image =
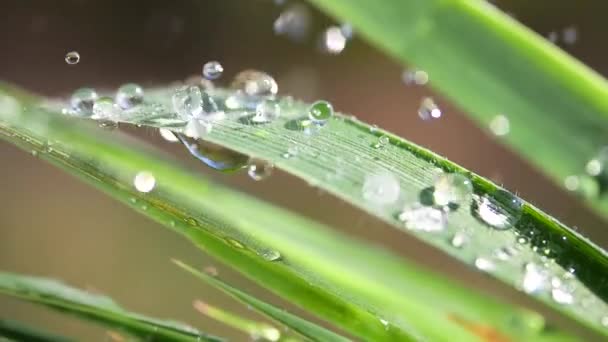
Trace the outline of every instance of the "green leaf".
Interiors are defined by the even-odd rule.
[[[8,339],[8,341],[17,341],[40,342],[68,342],[73,340],[35,328],[26,325],[20,322],[10,320],[0,319],[0,342],[4,338]]]
[[[545,329],[542,317],[484,297],[439,276],[431,274],[380,249],[369,246],[312,221],[205,180],[115,134],[110,135],[32,106],[30,100],[6,94],[0,101],[0,132],[5,139],[79,176],[130,206],[184,235],[208,252],[274,292],[363,339],[376,341],[430,339],[478,340],[480,331],[515,340],[555,338]],[[378,206],[365,200],[361,191],[366,175],[379,171],[391,172],[399,180],[403,197],[413,201],[432,184],[436,168],[465,173],[473,179],[478,199],[497,200],[497,210],[507,209],[506,215],[513,218],[498,187],[419,147],[380,130],[372,131],[363,123],[340,116],[334,117],[313,137],[294,129],[294,122],[306,112],[306,105],[284,100],[281,118],[267,125],[250,125],[243,122],[242,112],[228,113],[227,119],[216,123],[207,140],[270,162],[402,229],[404,224],[395,218],[395,206]],[[406,231],[468,263],[483,256],[497,265],[492,274],[517,287],[522,282],[522,263],[537,262],[549,276],[562,277],[565,267],[559,263],[575,264],[578,278],[567,279],[567,285],[575,288],[577,299],[584,298],[592,305],[557,305],[544,290],[538,298],[600,332],[604,332],[599,322],[606,304],[587,288],[603,290],[602,283],[595,281],[605,274],[606,260],[604,253],[529,204],[525,204],[521,218],[514,228],[501,231],[491,230],[465,207],[449,215],[448,228],[436,234],[414,229]],[[147,103],[128,113],[132,123],[147,126],[175,121],[175,114],[165,106],[172,101],[167,91],[150,92]],[[153,173],[157,185],[151,193],[137,193],[132,184],[135,175],[143,170]],[[470,240],[464,248],[455,248],[449,241],[456,232],[466,233]],[[559,251],[554,261],[548,262],[537,245]],[[497,259],[494,253],[504,247],[517,251],[506,260]],[[284,153],[295,145],[301,152],[292,158],[284,158]],[[385,133],[391,142],[382,148],[373,147]],[[516,239],[531,232],[535,235],[525,243],[516,244]],[[219,102],[225,94],[219,91],[214,94]]]
[[[139,314],[129,312],[122,308],[108,297],[85,292],[65,285],[57,281],[45,278],[18,275],[4,272],[0,272],[0,293],[43,305],[106,325],[117,328],[143,339],[150,339],[168,341],[200,341],[219,342],[221,339],[205,334],[191,327],[181,323],[150,318]]]
[[[176,265],[212,286],[221,290],[241,302],[251,307],[257,311],[278,322],[311,341],[349,341],[349,340],[326,329],[289,313],[274,306],[257,299],[225,283],[219,279],[200,272],[178,260],[174,260]]]
[[[479,0],[387,0],[378,5],[378,0],[310,0],[314,4],[343,21],[351,23],[359,34],[399,61],[425,70],[429,75],[431,86],[444,94],[474,118],[482,127],[486,127],[500,113],[509,119],[511,133],[503,137],[506,143],[547,174],[560,186],[569,175],[581,175],[582,181],[591,178],[584,175],[585,166],[589,160],[597,157],[602,147],[608,143],[608,84],[602,77],[558,48],[485,1]],[[587,182],[596,190],[587,199],[604,217],[608,217],[608,196],[598,197],[598,179]]]

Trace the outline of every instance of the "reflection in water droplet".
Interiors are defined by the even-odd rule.
[[[400,187],[399,180],[391,173],[387,171],[382,171],[378,173],[366,175],[362,189],[363,198],[372,205],[387,205],[395,203],[399,199],[400,191]]]
[[[465,175],[454,173],[441,173],[436,179],[434,183],[433,200],[434,204],[441,206],[461,206],[466,205],[470,202],[473,191],[473,187],[471,181]]]
[[[248,174],[252,179],[256,181],[260,181],[268,178],[272,173],[274,166],[270,163],[257,159],[250,162],[248,169]]]
[[[78,63],[80,60],[80,56],[78,52],[76,51],[69,51],[65,56],[65,62],[70,65],[74,65]]]
[[[137,191],[144,193],[147,193],[153,190],[156,184],[155,176],[151,173],[146,171],[142,171],[137,173],[134,179],[133,183]]]
[[[249,157],[245,155],[200,139],[193,139],[181,134],[177,134],[177,137],[193,156],[215,170],[226,172],[238,170],[243,168],[249,163]]]
[[[210,80],[214,80],[220,77],[221,77],[222,74],[224,70],[222,65],[217,61],[210,61],[206,63],[205,63],[203,67],[203,74],[206,79]]]
[[[118,89],[115,97],[115,103],[123,109],[128,109],[140,104],[143,103],[144,92],[142,87],[136,84],[132,83],[128,83],[123,85]]]
[[[419,117],[424,120],[437,119],[442,116],[442,112],[432,98],[426,96],[422,101],[420,106],[418,112]]]
[[[448,221],[446,213],[442,210],[428,206],[423,206],[418,203],[406,208],[397,214],[397,219],[405,224],[406,228],[412,230],[428,232],[440,232],[446,229]]]
[[[489,272],[494,270],[496,266],[495,265],[492,261],[483,257],[477,257],[474,262],[475,267],[480,270],[485,272]]]
[[[533,263],[526,263],[524,266],[524,273],[521,286],[522,286],[523,291],[529,294],[533,294],[537,293],[541,291],[547,286],[547,282],[548,272],[541,267]]]
[[[512,228],[519,220],[522,214],[523,202],[516,196],[508,192],[501,190],[497,190],[491,197],[487,195],[481,196],[475,196],[472,207],[472,214],[482,222],[491,227],[497,230],[506,230]]]
[[[503,115],[496,115],[490,122],[489,127],[493,134],[497,136],[503,136],[509,134],[510,130],[510,123],[507,117]]]
[[[73,93],[70,100],[70,104],[72,109],[76,115],[81,116],[91,116],[93,113],[93,106],[95,102],[98,98],[98,95],[94,89],[90,88],[80,88]]]

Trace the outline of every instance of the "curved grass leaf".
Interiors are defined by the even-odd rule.
[[[271,290],[358,336],[370,340],[450,339],[477,340],[481,331],[516,340],[554,338],[542,328],[542,318],[530,312],[514,308],[471,293],[438,276],[429,274],[385,252],[363,244],[311,221],[209,182],[119,139],[90,129],[27,104],[27,99],[7,95],[2,99],[0,129],[4,138],[80,176],[130,206],[183,234],[207,251]],[[451,171],[467,172],[424,149],[382,131],[373,131],[358,121],[341,117],[334,118],[316,135],[310,137],[292,128],[294,120],[303,114],[303,104],[284,102],[282,118],[268,125],[243,125],[241,113],[230,113],[227,119],[216,124],[208,139],[252,156],[272,161],[279,167],[327,190],[402,229],[403,225],[394,218],[394,207],[373,206],[362,199],[361,189],[366,175],[378,171],[390,171],[400,180],[403,197],[416,197],[433,182],[432,172],[438,167]],[[552,301],[545,288],[539,294],[539,298],[602,333],[600,318],[605,312],[605,304],[592,290],[603,290],[600,283],[592,282],[605,273],[605,256],[601,251],[527,203],[515,228],[503,231],[492,231],[465,208],[450,214],[447,229],[436,234],[415,230],[409,232],[468,263],[482,257],[497,267],[491,273],[513,285],[521,284],[523,263],[537,262],[548,275],[563,278],[564,268],[559,261],[576,262],[576,276],[567,278],[568,288],[573,287],[577,305],[559,306]],[[150,125],[170,122],[174,115],[165,106],[171,95],[160,91],[130,114],[133,124]],[[478,197],[498,201],[498,208],[503,208],[496,185],[469,173],[475,185]],[[135,175],[143,169],[155,175],[157,186],[150,194],[137,193],[131,184]],[[549,243],[552,249],[564,247],[553,260],[541,255],[536,245]],[[465,234],[471,239],[466,246],[454,247],[448,239],[457,232]],[[372,147],[382,133],[390,137],[390,143],[380,149]],[[513,251],[507,260],[499,259],[494,253],[504,247]],[[284,153],[295,144],[300,150],[296,157],[284,159]],[[536,235],[517,245],[516,239],[532,232]],[[582,297],[592,306],[578,305]],[[341,170],[342,176],[330,176]]]
[[[68,342],[73,340],[31,327],[19,322],[10,320],[0,319],[0,339],[5,338],[9,341],[47,342]]]
[[[483,0],[385,0],[380,6],[376,0],[310,0],[314,4],[343,21],[351,23],[362,36],[401,62],[416,66],[428,72],[431,86],[442,92],[485,127],[498,115],[504,115],[509,119],[510,133],[504,137],[505,142],[561,185],[568,176],[580,174],[581,182],[592,177],[584,175],[587,162],[597,157],[602,147],[608,143],[608,83],[600,76],[556,47]],[[604,217],[608,217],[608,196],[598,196],[598,188],[605,190],[605,179],[597,178],[585,183],[590,184],[586,198]]]
[[[198,271],[192,267],[178,260],[174,260],[176,265],[212,286],[221,290],[227,294],[277,322],[278,322],[311,341],[339,341],[344,342],[349,340],[326,329],[287,312],[255,298],[225,283],[221,280]]]
[[[43,305],[106,325],[120,329],[132,335],[145,339],[168,341],[198,341],[221,342],[221,339],[205,334],[185,324],[169,321],[155,319],[126,311],[109,298],[104,296],[93,294],[67,286],[57,281],[45,278],[24,276],[4,272],[0,272],[0,293]]]

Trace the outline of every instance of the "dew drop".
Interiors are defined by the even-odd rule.
[[[354,35],[354,30],[352,25],[348,23],[343,23],[340,27],[342,34],[347,40],[349,40],[353,39]]]
[[[98,94],[94,89],[90,88],[80,88],[73,93],[70,99],[70,104],[72,109],[76,115],[86,117],[93,115],[93,106],[95,102],[98,98]]]
[[[244,70],[235,76],[234,80],[231,84],[231,88],[233,89],[242,91],[246,96],[255,97],[272,97],[276,95],[278,91],[278,85],[273,77],[264,72],[255,70]]]
[[[261,327],[252,335],[253,340],[265,340],[273,342],[278,341],[281,339],[281,334],[279,330],[271,326],[267,326],[265,325]]]
[[[306,6],[299,4],[289,6],[285,11],[284,10],[274,22],[273,28],[276,35],[284,35],[295,41],[303,41],[308,35],[311,23],[311,14],[309,10]]]
[[[76,51],[71,51],[65,54],[65,62],[70,65],[74,65],[80,62],[80,54]]]
[[[121,86],[118,90],[115,97],[115,101],[118,106],[123,109],[129,109],[139,104],[143,103],[144,93],[143,88],[136,84],[132,83],[128,83]]]
[[[480,270],[485,272],[489,272],[495,270],[496,267],[494,263],[490,260],[483,257],[478,257],[474,260],[474,264],[476,268]]]
[[[511,228],[518,222],[522,215],[523,203],[518,197],[504,190],[497,190],[492,197],[487,195],[481,196],[475,196],[472,207],[472,212],[474,216],[487,225],[497,230],[506,230]]]
[[[274,166],[270,163],[260,160],[253,160],[248,167],[248,174],[252,179],[256,181],[260,181],[269,178],[272,173]]]
[[[217,61],[210,61],[206,63],[205,63],[203,67],[203,76],[208,80],[214,80],[220,78],[224,70],[222,65]]]
[[[308,109],[308,116],[311,121],[317,124],[325,124],[333,115],[333,107],[330,102],[325,101],[321,100],[313,103]]]
[[[347,39],[344,35],[340,27],[335,26],[331,26],[323,33],[322,40],[322,47],[324,51],[330,54],[336,55],[341,53],[345,49]]]
[[[490,122],[489,127],[493,134],[497,136],[504,136],[510,133],[510,123],[507,117],[503,115],[496,115]]]
[[[259,254],[264,260],[269,261],[276,261],[280,260],[282,256],[280,252],[276,250],[267,249],[260,252]]]
[[[362,189],[362,197],[368,202],[373,205],[389,205],[394,203],[399,199],[400,191],[400,185],[399,181],[395,176],[395,175],[387,171],[382,171],[377,173],[366,175]]]
[[[600,321],[600,322],[603,327],[607,327],[608,329],[608,316],[603,316]]]
[[[247,166],[249,162],[249,157],[240,153],[206,141],[202,139],[196,139],[190,138],[182,134],[177,134],[177,137],[187,149],[193,157],[201,161],[208,166],[218,171],[227,172],[239,170]]]
[[[156,184],[156,180],[152,173],[146,171],[142,171],[137,173],[134,179],[133,183],[137,191],[144,193],[147,193],[153,190]]]
[[[163,139],[169,142],[178,142],[179,140],[171,130],[164,128],[159,128],[159,133]]]
[[[200,117],[203,110],[202,106],[203,102],[201,90],[198,86],[190,86],[188,87],[184,87],[176,90],[172,96],[172,100],[173,108],[180,118],[187,121],[191,119]]]
[[[271,122],[275,120],[280,116],[281,110],[279,103],[274,100],[266,99],[259,103],[256,107],[256,112],[251,121],[258,123],[266,123]]]
[[[546,287],[547,283],[547,271],[539,266],[533,263],[526,263],[524,266],[524,273],[521,286],[522,286],[523,291],[529,294],[533,294],[537,293],[541,291]]]
[[[597,176],[601,174],[603,167],[602,162],[598,159],[594,158],[589,161],[586,165],[585,169],[587,173],[591,176]]]
[[[468,204],[470,202],[473,191],[472,183],[467,177],[461,174],[454,173],[446,174],[448,173],[443,173],[437,177],[434,183],[433,200],[434,203],[439,206],[460,206]]]
[[[427,73],[423,70],[407,70],[402,73],[402,81],[407,85],[425,85],[429,82],[429,77]]]
[[[115,104],[113,99],[109,97],[103,97],[97,99],[94,103],[92,109],[93,113],[92,118],[98,120],[115,121],[119,120],[121,116],[121,111],[119,107]]]
[[[442,116],[442,112],[433,99],[429,97],[425,97],[422,101],[420,106],[418,112],[419,117],[424,120],[437,119]]]
[[[414,204],[414,205],[407,207],[402,211],[397,214],[397,218],[400,222],[404,223],[406,228],[412,230],[428,232],[439,232],[444,231],[447,227],[448,222],[446,213],[442,210],[428,206],[423,206],[418,203]]]
[[[454,247],[458,249],[460,249],[467,245],[469,241],[469,239],[467,235],[463,233],[459,232],[455,234],[454,234],[450,240],[450,244]]]
[[[565,289],[561,287],[555,287],[557,288],[553,288],[551,292],[551,296],[556,303],[564,305],[568,305],[573,303],[574,301],[574,297],[572,293],[566,289]]]

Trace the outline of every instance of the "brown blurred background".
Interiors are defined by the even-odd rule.
[[[273,22],[285,7],[277,6],[270,0],[191,0],[101,1],[7,0],[0,2],[0,79],[48,96],[65,97],[78,87],[114,88],[125,82],[136,82],[146,86],[162,85],[198,73],[206,60],[220,60],[226,71],[218,83],[225,84],[240,70],[251,67],[269,72],[278,80],[280,92],[305,100],[328,98],[339,111],[354,114],[439,153],[484,176],[492,178],[582,232],[606,248],[608,244],[605,224],[566,193],[501,145],[483,128],[476,127],[450,103],[425,87],[405,86],[400,79],[403,68],[357,38],[349,43],[343,53],[333,57],[316,50],[318,35],[333,21],[311,8],[313,24],[307,42],[297,43],[273,34]],[[254,318],[253,313],[181,271],[168,262],[172,256],[200,266],[215,265],[226,280],[263,297],[279,301],[195,249],[188,242],[57,169],[5,143],[0,143],[0,270],[60,278],[76,286],[107,294],[129,309],[158,317],[179,319],[207,331],[245,341],[247,336],[231,331],[195,313],[191,304],[195,297]],[[185,164],[217,180],[378,243],[405,256],[457,277],[466,283],[507,299],[536,307],[527,297],[476,273],[375,220],[285,174],[276,173],[268,181],[253,183],[245,175],[227,176],[214,174],[188,155],[184,149],[164,142],[151,130],[143,135],[182,160]],[[574,27],[579,37],[573,45],[560,45],[599,72],[608,75],[608,49],[605,44],[607,3],[602,0],[503,0],[496,4],[542,35]],[[81,339],[94,341],[107,339],[105,329],[0,296],[0,317],[22,320]],[[432,123],[420,120],[416,113],[422,95],[433,94],[445,115]],[[63,59],[67,51],[76,50],[82,56],[79,65],[68,66]]]

